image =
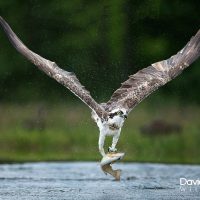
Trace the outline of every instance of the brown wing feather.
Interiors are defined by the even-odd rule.
[[[114,92],[111,98],[107,103],[106,110],[110,111],[116,108],[125,108],[129,112],[146,97],[161,86],[165,84],[179,75],[182,71],[196,60],[200,55],[200,29],[195,36],[190,40],[184,48],[175,55],[168,59],[155,63],[150,66],[139,71],[135,74],[128,77],[130,78],[122,84],[121,87]]]
[[[57,64],[56,63],[46,59],[37,54],[33,52],[25,46],[12,30],[10,27],[2,17],[0,17],[0,23],[8,38],[17,51],[39,68],[40,70],[44,72],[49,76],[67,88],[83,101],[86,104],[94,111],[95,111],[100,118],[104,118],[108,115],[107,114],[103,108],[98,104],[96,102],[91,96],[89,92],[81,84],[77,78],[74,73],[65,71],[63,69],[59,68]]]

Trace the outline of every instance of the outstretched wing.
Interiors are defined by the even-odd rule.
[[[99,117],[104,119],[107,115],[107,114],[103,108],[98,104],[96,102],[91,96],[89,92],[81,84],[77,78],[74,73],[65,71],[63,69],[59,68],[57,64],[56,63],[46,59],[37,54],[33,52],[25,46],[12,30],[10,27],[2,17],[0,17],[0,23],[8,38],[12,44],[20,54],[21,54],[35,65],[42,71],[46,73],[49,76],[67,88],[72,92],[78,97],[95,112],[96,112]]]
[[[125,108],[128,113],[145,98],[160,87],[164,85],[168,82],[173,79],[177,76],[186,68],[196,60],[200,55],[200,29],[195,36],[191,38],[191,39],[184,48],[175,55],[166,60],[161,61],[153,64],[152,65],[137,72],[136,74],[129,76],[129,79],[123,83],[120,88],[115,91],[111,97],[111,99],[107,102],[106,109],[108,112],[116,108]]]

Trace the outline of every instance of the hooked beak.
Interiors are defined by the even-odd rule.
[[[123,115],[123,118],[126,119],[127,119],[127,115]]]

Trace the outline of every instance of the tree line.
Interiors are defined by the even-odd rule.
[[[0,15],[5,18],[23,42],[32,50],[46,58],[56,62],[59,66],[68,71],[73,71],[95,98],[102,101],[107,100],[114,90],[120,86],[120,83],[126,80],[128,76],[136,72],[140,69],[160,60],[166,59],[174,54],[182,48],[197,31],[200,27],[200,17],[199,13],[200,7],[198,0],[184,1],[176,0],[172,1],[162,0],[110,0],[106,1],[92,0],[57,1],[37,0],[12,0],[8,1],[0,1]],[[17,53],[9,43],[2,30],[0,34],[0,102],[17,102],[46,100],[71,99],[71,94],[59,85],[41,73],[32,65]],[[167,98],[177,98],[183,101],[200,103],[200,81],[199,77],[200,73],[199,60],[178,78],[162,88],[159,94]]]

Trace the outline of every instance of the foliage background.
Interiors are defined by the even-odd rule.
[[[165,59],[174,54],[183,47],[199,28],[200,20],[200,4],[198,0],[176,0],[172,1],[162,0],[109,0],[105,1],[91,0],[58,1],[54,0],[9,0],[5,1],[0,0],[0,15],[6,19],[16,33],[29,48],[41,55],[56,62],[60,66],[68,71],[73,71],[94,97],[100,102],[107,101],[114,90],[119,87],[121,82],[125,81],[129,75],[134,73],[138,70],[160,60]],[[69,132],[81,134],[82,130],[88,134],[98,130],[89,124],[92,122],[80,118],[82,109],[87,117],[90,113],[82,105],[70,92],[46,76],[16,52],[10,44],[2,30],[0,36],[0,128],[1,145],[0,150],[1,160],[29,160],[52,159],[94,159],[97,152],[95,141],[99,138],[97,134],[91,140],[94,145],[92,154],[86,147],[88,142],[78,135],[76,139],[70,138],[57,153],[64,156],[57,157],[50,150],[52,143],[50,139],[59,147],[60,140],[56,142],[56,134],[47,135],[52,131],[62,135],[64,139]],[[142,152],[143,146],[147,149],[141,159],[141,155],[133,157],[129,156],[129,160],[173,162],[199,162],[198,153],[198,131],[199,125],[200,81],[199,77],[200,73],[200,59],[180,76],[162,88],[150,97],[147,103],[142,103],[138,117],[139,121],[132,117],[133,128],[130,121],[127,125],[127,130],[132,131],[133,137],[138,137],[139,139],[130,144],[127,138],[121,148],[127,145],[131,153],[135,151]],[[168,121],[178,121],[183,126],[186,139],[182,141],[190,141],[185,148],[187,153],[180,156],[178,151],[180,147],[176,134],[174,134],[175,139],[163,139],[170,142],[165,147],[162,143],[163,138],[158,139],[158,145],[151,142],[155,140],[150,137],[146,143],[136,127],[158,118],[163,118]],[[41,130],[35,125],[30,129],[24,128],[23,124],[31,118],[33,125],[45,120],[45,130]],[[74,119],[77,125],[73,128],[69,125],[73,122],[66,120],[69,111],[77,105],[80,110],[74,111]],[[164,152],[170,150],[173,145],[177,147],[173,151],[162,155],[158,160],[156,154],[164,147]],[[187,111],[190,119],[186,126],[182,113]],[[47,116],[52,118],[48,120],[45,114],[40,115],[41,106],[47,112]],[[43,136],[46,144],[38,144]],[[170,115],[164,115],[167,109],[172,110]],[[153,145],[151,155],[147,155],[151,145]],[[146,111],[146,118],[139,114]],[[71,145],[70,149],[65,149],[64,145]],[[17,145],[12,145],[14,141],[18,141]],[[50,113],[52,109],[56,109],[54,113]],[[63,116],[63,124],[59,116]],[[27,105],[30,112],[26,112]],[[16,133],[20,131],[21,137]],[[136,148],[139,143],[141,148]],[[68,106],[65,113],[65,105]],[[191,129],[191,135],[187,131]],[[192,159],[190,154],[195,155]],[[157,114],[153,115],[156,109]],[[50,125],[54,123],[54,128]],[[79,130],[75,128],[80,126]],[[170,159],[172,154],[174,158]]]

